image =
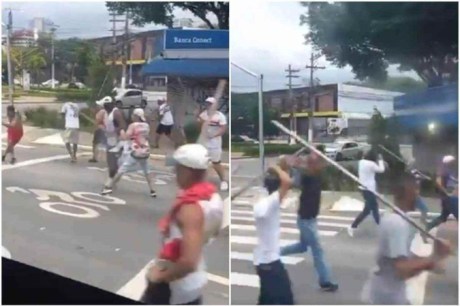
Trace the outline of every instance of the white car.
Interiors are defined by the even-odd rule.
[[[325,150],[326,156],[332,159],[337,161],[350,160],[354,160],[359,159],[361,154],[363,153],[367,146],[361,145],[357,142],[348,140],[339,140],[331,144],[325,144]]]
[[[52,87],[53,81],[51,78],[50,80],[48,80],[44,82],[41,83],[42,86],[48,87]],[[54,79],[54,84],[55,86],[59,85],[60,82],[59,81]]]
[[[145,108],[147,105],[147,101],[146,97],[143,96],[142,90],[136,89],[117,89],[116,91],[115,102],[118,108],[140,107]]]

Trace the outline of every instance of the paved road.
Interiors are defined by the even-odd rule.
[[[334,279],[340,286],[339,291],[335,293],[323,293],[318,288],[317,276],[314,269],[311,253],[283,258],[286,267],[293,284],[293,293],[297,304],[315,304],[319,305],[348,304],[363,304],[360,298],[361,291],[370,271],[375,265],[377,230],[371,219],[365,220],[354,238],[348,237],[346,229],[352,222],[357,212],[332,212],[324,208],[318,217],[321,242]],[[257,302],[258,290],[259,283],[252,264],[252,254],[256,241],[254,222],[252,214],[252,206],[258,194],[256,187],[232,202],[231,221],[231,258],[232,305],[253,304]],[[415,304],[431,304],[458,305],[458,257],[451,257],[448,261],[447,271],[445,275],[424,274],[410,283],[410,289],[411,301]],[[295,242],[298,238],[298,231],[295,224],[296,220],[295,206],[289,206],[282,211],[281,230],[281,245]],[[423,245],[419,237],[413,241],[412,247],[417,253],[430,252],[432,245]],[[233,177],[232,182],[233,192],[245,185],[249,179],[242,177]],[[242,169],[244,174],[248,169],[246,164]]]
[[[112,292],[117,292],[124,286],[124,292],[132,296],[140,295],[143,283],[140,272],[155,255],[159,247],[160,238],[156,229],[157,220],[166,213],[171,204],[176,191],[174,175],[161,165],[161,161],[154,161],[158,199],[149,198],[147,185],[136,175],[130,175],[131,179],[121,181],[117,189],[111,197],[102,197],[98,195],[105,177],[104,165],[87,164],[88,156],[80,157],[78,164],[71,164],[65,156],[64,148],[22,143],[17,149],[17,156],[19,163],[14,166],[4,165],[2,170],[3,178],[2,190],[3,194],[3,236],[2,245],[11,255],[12,259],[78,280]],[[207,249],[206,256],[210,281],[205,289],[204,300],[206,304],[228,304],[228,231],[224,231]]]

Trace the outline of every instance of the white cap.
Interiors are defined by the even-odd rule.
[[[179,164],[189,168],[203,170],[207,170],[209,166],[210,159],[208,151],[205,147],[199,144],[187,144],[180,147],[175,151],[173,155],[173,159],[175,164]]]
[[[455,161],[455,157],[451,155],[446,155],[445,157],[444,155],[442,162],[445,164],[451,163],[451,162]]]
[[[145,116],[144,110],[140,108],[136,108],[133,112],[133,115],[137,116],[143,120],[144,121],[146,121]]]
[[[112,103],[113,101],[112,97],[108,96],[106,96],[100,100],[96,101],[96,104],[100,106],[103,106],[105,104]]]
[[[212,104],[215,104],[217,102],[215,98],[213,97],[209,97],[204,101]]]

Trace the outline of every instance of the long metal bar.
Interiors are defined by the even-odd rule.
[[[319,150],[315,148],[315,146],[307,142],[303,139],[288,129],[276,120],[273,120],[272,123],[285,133],[294,138],[299,142],[321,157],[329,163],[334,166],[351,179],[357,183],[364,189],[369,191],[373,193],[379,200],[398,214],[405,220],[428,237],[434,240],[440,240],[425,229],[405,214],[401,209],[385,199],[383,196],[376,192],[372,191],[368,189],[360,182],[358,178],[342,166],[335,161],[329,158]]]

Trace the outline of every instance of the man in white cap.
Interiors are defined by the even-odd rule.
[[[107,96],[102,99],[96,103],[104,108],[103,112],[101,114],[102,124],[101,122],[101,127],[103,126],[105,134],[106,146],[106,158],[108,169],[108,179],[106,184],[110,183],[118,172],[118,164],[119,152],[115,151],[119,143],[120,137],[123,137],[124,131],[126,128],[126,124],[123,115],[119,109],[115,107],[112,97]]]
[[[458,221],[458,176],[456,162],[456,158],[451,155],[445,155],[442,160],[442,164],[438,172],[436,180],[436,186],[441,193],[441,204],[442,208],[441,215],[428,224],[427,230],[431,230],[433,228],[438,226],[442,223],[446,222],[450,214],[453,214]]]
[[[202,138],[202,143],[208,150],[213,167],[217,173],[221,181],[220,189],[224,191],[228,190],[229,186],[227,181],[226,181],[224,168],[221,163],[222,147],[222,137],[227,130],[227,120],[224,114],[217,110],[215,110],[217,102],[214,97],[208,97],[206,100],[206,110],[199,115],[198,120],[202,124],[207,124],[206,130]]]
[[[167,160],[167,164],[175,166],[177,184],[180,190],[168,214],[160,220],[159,227],[163,237],[163,243],[154,264],[148,269],[147,276],[148,286],[140,300],[146,304],[165,305],[171,304],[194,305],[202,304],[202,291],[207,282],[207,274],[205,268],[203,252],[206,244],[220,232],[223,216],[223,202],[216,190],[215,186],[206,180],[206,174],[209,163],[209,157],[207,149],[199,144],[187,144],[178,148],[173,155],[172,160]]]
[[[153,182],[149,169],[150,147],[148,140],[150,132],[150,127],[146,120],[143,109],[137,107],[132,114],[132,121],[127,130],[121,138],[123,140],[128,142],[124,149],[121,161],[121,165],[118,170],[116,175],[106,184],[102,192],[103,196],[112,193],[114,185],[119,181],[124,174],[141,170],[145,177],[149,187],[151,197],[156,197],[156,193],[154,189]]]
[[[93,150],[93,155],[89,162],[92,163],[98,163],[98,152],[99,146],[105,146],[106,141],[105,136],[104,116],[105,112],[104,105],[104,101],[108,101],[109,104],[112,101],[110,97],[106,97],[102,99],[97,101],[96,102],[95,125],[95,129],[93,135],[93,144],[92,142]]]
[[[80,119],[79,118],[79,107],[76,103],[72,102],[66,102],[61,109],[61,113],[65,119],[65,130],[63,136],[63,140],[65,144],[67,150],[71,158],[71,162],[75,163],[77,159],[77,153],[79,138]]]
[[[170,106],[166,99],[160,99],[156,102],[158,102],[158,108],[159,120],[160,122],[157,127],[156,131],[154,147],[157,148],[159,147],[159,141],[162,135],[164,135],[169,138],[173,142],[174,142],[171,136],[172,129],[174,124],[174,121]]]

